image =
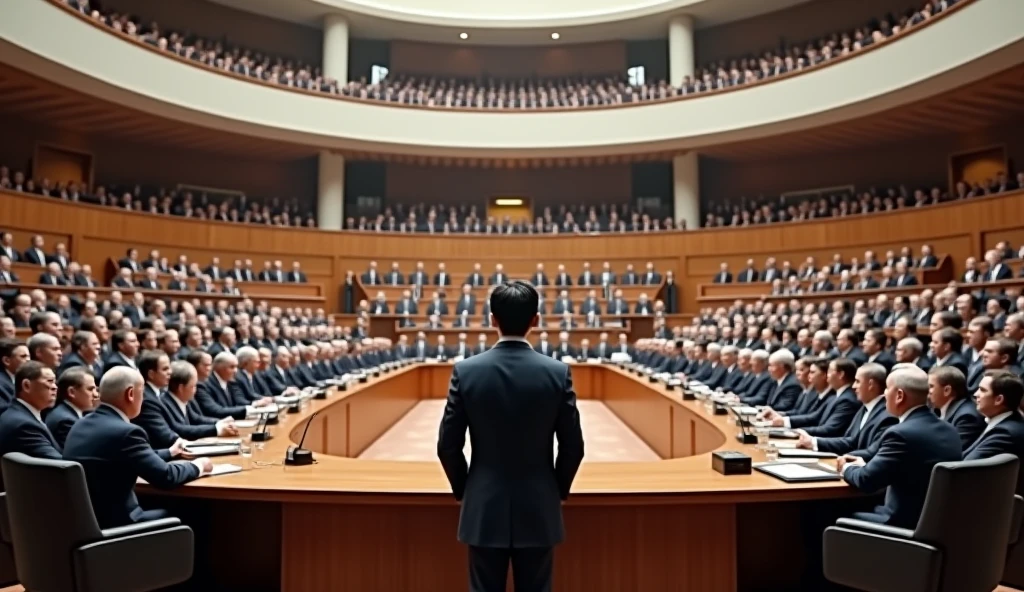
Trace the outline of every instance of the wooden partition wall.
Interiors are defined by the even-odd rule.
[[[338,292],[347,270],[365,271],[367,261],[376,260],[383,274],[393,260],[401,262],[407,275],[414,261],[422,261],[432,274],[438,262],[443,260],[457,281],[477,261],[488,275],[498,261],[508,269],[532,269],[538,260],[545,262],[550,277],[556,262],[564,262],[575,277],[582,261],[590,261],[595,273],[607,259],[620,273],[626,263],[655,262],[662,272],[673,268],[680,286],[681,312],[693,312],[697,308],[698,285],[709,282],[722,261],[729,261],[736,272],[751,257],[762,267],[765,256],[788,258],[796,265],[811,254],[824,263],[837,251],[846,257],[861,256],[866,248],[878,251],[909,245],[916,249],[923,243],[933,244],[937,255],[950,255],[958,275],[966,256],[979,256],[1001,239],[1019,246],[1024,240],[1024,191],[922,208],[847,218],[732,229],[592,236],[513,237],[400,235],[266,227],[165,217],[0,191],[3,204],[2,228],[14,232],[20,248],[27,247],[27,238],[34,233],[66,241],[73,258],[101,270],[111,256],[121,256],[128,247],[137,247],[143,255],[154,247],[173,260],[180,252],[205,265],[214,254],[227,266],[236,258],[252,258],[258,270],[264,260],[300,261],[311,282],[322,282],[330,312],[339,312]]]

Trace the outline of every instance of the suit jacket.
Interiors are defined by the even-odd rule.
[[[826,404],[821,407],[821,413],[814,424],[807,425],[804,429],[812,437],[833,437],[843,435],[849,428],[852,420],[862,406],[856,397],[854,390],[852,386],[845,389],[841,394],[827,398]]]
[[[102,373],[104,374],[112,368],[120,366],[128,366],[120,352],[112,352],[105,360],[103,364]]]
[[[944,420],[952,425],[957,431],[961,439],[962,450],[968,449],[978,438],[984,430],[986,426],[985,418],[977,409],[975,401],[969,397],[950,401],[945,414]]]
[[[156,449],[170,448],[179,437],[185,437],[172,429],[166,419],[164,406],[160,401],[161,394],[148,384],[143,387],[144,392],[141,413],[131,422],[143,428],[146,433],[148,439]]]
[[[243,371],[239,370],[232,381],[228,383],[228,389],[233,406],[241,406],[248,405],[262,397],[262,395],[258,393],[250,377]],[[309,370],[312,376],[311,384],[308,386],[314,386],[317,380],[315,373],[310,368]],[[305,363],[299,366],[305,368]]]
[[[462,501],[458,537],[461,542],[473,546],[505,548],[550,547],[562,541],[564,536],[560,502],[568,498],[571,485],[584,455],[584,445],[570,369],[566,365],[535,353],[526,342],[502,341],[486,353],[462,361],[453,368],[447,401],[440,427],[437,450],[456,499]],[[463,452],[467,427],[472,433],[473,465],[471,473]],[[554,459],[553,446],[557,437],[559,454]]]
[[[937,359],[934,366],[950,366],[959,369],[967,378],[968,374],[968,365],[959,352],[952,352],[944,363],[940,363]]]
[[[870,357],[866,358],[866,362],[872,362],[880,364],[885,368],[887,373],[891,371],[892,367],[897,363],[893,355],[887,351],[883,350],[877,354],[873,360]]]
[[[62,448],[65,444],[67,436],[71,429],[80,418],[77,412],[68,401],[63,401],[56,404],[45,417],[45,423],[47,427],[57,444]]]
[[[996,455],[1006,453],[1015,455],[1019,458],[1024,458],[1024,418],[1019,411],[1015,411],[993,427],[982,432],[979,436],[964,452],[964,460],[975,460],[989,458]],[[1024,474],[1018,474],[1017,494],[1021,494],[1024,490]]]
[[[767,405],[776,411],[785,412],[795,408],[800,395],[803,390],[796,378],[794,374],[790,373],[779,383],[771,378],[771,391],[768,396]]]
[[[860,451],[869,449],[889,427],[896,424],[898,420],[886,411],[884,399],[879,399],[874,405],[863,428],[860,425],[867,408],[862,403],[851,420],[847,429],[842,436],[817,438],[817,450],[842,455],[856,450]]]
[[[222,389],[216,377],[212,375],[205,381],[197,384],[196,394],[194,400],[204,416],[216,418],[232,417],[236,419],[244,419],[248,413],[245,405],[235,405],[232,400],[230,394]]]
[[[15,388],[13,380],[5,369],[0,369],[0,416],[14,402],[15,396]]]
[[[754,376],[746,386],[743,392],[737,392],[736,394],[740,395],[740,399],[743,404],[753,406],[766,405],[775,383],[767,371]]]
[[[471,315],[476,315],[476,296],[472,295],[473,294],[468,295],[468,303],[467,300],[467,295],[464,294],[459,296],[456,306],[455,315],[461,315],[465,310]]]
[[[855,363],[858,367],[866,363],[867,357],[859,347],[853,347],[847,352],[840,352],[839,357],[847,358]]]
[[[963,460],[960,436],[951,424],[942,421],[925,405],[910,412],[903,421],[889,428],[882,436],[876,453],[865,466],[850,466],[843,472],[843,480],[863,492],[876,492],[886,487],[885,503],[872,512],[856,513],[855,518],[911,529],[916,526],[922,510],[933,467],[940,462]]]
[[[727,272],[720,272],[716,274],[713,280],[713,283],[732,283],[733,277],[731,273]]]
[[[172,489],[199,477],[199,469],[193,463],[167,462],[166,451],[163,456],[152,448],[144,430],[139,426],[126,422],[111,406],[102,405],[75,424],[68,436],[64,459],[77,462],[83,466],[94,512],[101,528],[109,528],[134,523],[140,519],[142,512],[134,492],[137,477],[141,477],[154,487],[162,489]]]
[[[37,419],[24,404],[15,400],[10,406],[0,417],[0,456],[13,452],[20,452],[36,458],[58,460],[62,459],[62,451],[60,446],[44,423]]]
[[[973,395],[977,390],[984,375],[985,370],[982,363],[982,359],[980,356],[976,361],[969,363],[966,375],[967,381],[967,387],[969,394]]]
[[[189,402],[186,406],[186,412],[183,414],[173,395],[165,392],[159,399],[159,403],[162,405],[165,419],[170,427],[182,437],[191,440],[213,437],[217,436],[216,419],[204,416],[194,400]]]

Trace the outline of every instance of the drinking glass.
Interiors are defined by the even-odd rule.
[[[779,451],[777,447],[773,444],[769,444],[764,447],[765,457],[766,462],[776,462],[779,458]]]

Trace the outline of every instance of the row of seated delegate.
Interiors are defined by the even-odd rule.
[[[808,323],[800,310],[777,311],[755,303],[746,318],[716,312],[679,331],[676,339],[644,338],[630,344],[623,333],[613,342],[607,332],[575,346],[562,331],[553,343],[543,331],[532,345],[539,354],[570,362],[625,355],[648,372],[714,388],[739,405],[754,406],[759,420],[793,431],[796,446],[843,456],[839,471],[850,485],[872,493],[889,486],[886,504],[874,510],[880,521],[893,526],[914,527],[927,490],[893,479],[868,483],[857,477],[880,459],[924,484],[935,460],[978,459],[1005,452],[1024,455],[1024,418],[1019,413],[1024,387],[1019,378],[1021,345],[1024,341],[1024,313],[1008,316],[999,335],[993,318],[977,314],[973,301],[957,296],[954,311],[937,293],[932,300],[919,299],[920,306],[942,306],[931,313],[929,347],[910,328],[910,312],[898,316],[890,334],[863,311],[814,310]],[[4,334],[0,346],[0,455],[18,452],[41,458],[84,462],[94,511],[101,529],[164,516],[141,508],[129,489],[110,487],[110,465],[135,478],[143,474],[135,459],[144,454],[150,475],[165,475],[158,485],[171,489],[212,471],[212,463],[203,457],[187,460],[185,441],[214,436],[239,436],[239,422],[259,416],[303,390],[326,389],[330,380],[401,359],[456,360],[486,351],[487,336],[471,345],[465,331],[450,346],[440,334],[430,344],[427,331],[391,340],[348,334],[329,324],[294,324],[278,310],[207,316],[186,310],[173,320],[149,310],[139,330],[108,329],[103,316],[88,317],[67,340],[60,314],[46,309],[31,311],[32,334],[25,344]],[[103,474],[87,469],[98,458],[90,446],[116,426],[134,446],[129,451],[107,450]],[[899,444],[909,438],[930,451],[928,463]],[[177,457],[186,462],[166,464]]]
[[[522,235],[527,234],[569,234],[613,232],[647,232],[683,230],[687,229],[685,220],[674,221],[669,215],[661,218],[648,213],[632,211],[627,207],[621,208],[621,213],[613,209],[609,212],[603,208],[581,206],[574,208],[575,214],[564,206],[560,207],[558,215],[552,215],[550,208],[544,208],[543,213],[532,221],[527,218],[514,220],[509,216],[500,217],[488,216],[481,218],[476,212],[476,206],[472,206],[467,213],[466,208],[434,206],[424,215],[413,210],[403,217],[392,212],[391,207],[386,207],[384,212],[375,216],[348,217],[344,226],[346,230],[380,232],[442,234]]]
[[[1024,171],[1011,177],[1004,172],[1000,172],[985,181],[969,183],[962,181],[956,183],[951,192],[936,186],[910,189],[904,185],[887,189],[871,188],[859,193],[851,189],[822,196],[812,192],[804,196],[792,196],[744,198],[737,200],[723,199],[710,202],[706,207],[703,228],[726,227],[742,227],[767,224],[835,218],[924,207],[955,201],[999,194],[1024,189]]]
[[[324,76],[319,67],[290,58],[268,56],[257,51],[234,47],[223,41],[198,38],[188,34],[172,31],[134,16],[100,9],[86,0],[61,0],[64,4],[82,15],[132,39],[179,58],[224,72],[302,90],[391,103],[443,108],[514,109],[578,108],[648,102],[741,86],[820,66],[915,29],[963,0],[930,0],[922,7],[909,9],[897,16],[887,16],[852,30],[834,34],[812,42],[791,45],[749,56],[713,63],[699,69],[678,87],[659,81],[634,80],[632,84],[621,74],[606,77],[576,76],[546,79],[456,79],[433,76],[391,74],[375,84],[365,80],[337,81]]]
[[[317,224],[313,213],[302,209],[296,197],[285,200],[276,197],[266,200],[252,199],[241,193],[218,197],[212,196],[206,192],[137,185],[128,187],[97,185],[91,188],[84,183],[73,181],[52,180],[48,178],[35,179],[18,170],[11,171],[10,167],[0,165],[0,189],[75,202],[92,204],[129,211],[214,221],[275,226],[286,226],[315,228]]]
[[[619,285],[628,286],[641,285],[658,286],[665,279],[675,279],[671,269],[663,275],[657,271],[653,262],[647,262],[643,272],[637,273],[632,264],[627,264],[623,272],[616,272],[606,260],[600,272],[592,270],[589,262],[585,262],[578,277],[567,271],[564,265],[558,264],[556,273],[548,276],[543,263],[537,263],[535,272],[526,277],[513,277],[506,271],[502,263],[495,264],[494,271],[485,276],[480,263],[474,263],[472,272],[458,272],[465,275],[460,285],[471,287],[494,286],[513,279],[523,279],[542,289],[547,286],[563,287],[568,286],[602,286]],[[364,286],[404,286],[453,286],[453,275],[443,262],[438,263],[436,272],[432,275],[426,271],[422,262],[417,262],[415,271],[406,276],[398,262],[392,262],[389,272],[381,273],[376,262],[371,260],[366,271],[357,276]],[[354,271],[348,271],[347,276],[351,281],[356,275]]]

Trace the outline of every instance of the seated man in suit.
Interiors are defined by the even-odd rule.
[[[750,357],[750,363],[749,380],[739,385],[731,392],[738,396],[741,403],[749,405],[763,405],[767,400],[768,393],[772,383],[771,377],[767,370],[769,357],[768,352],[762,349],[758,349],[751,352]]]
[[[979,437],[964,452],[964,460],[973,460],[982,459],[1005,453],[1015,455],[1019,458],[1024,458],[1024,418],[1021,414],[1020,408],[1024,394],[1024,381],[1007,371],[987,371],[975,396],[978,411],[986,418],[987,425]],[[1018,474],[1018,494],[1024,491],[1024,474]]]
[[[943,327],[931,333],[931,347],[935,360],[934,367],[949,366],[957,368],[966,377],[968,373],[968,365],[960,354],[963,344],[963,338],[958,328],[948,327]],[[932,319],[941,318],[939,314]]]
[[[135,357],[138,355],[140,345],[138,337],[134,331],[121,329],[114,332],[111,337],[110,346],[111,353],[107,357],[103,366],[103,374],[106,374],[111,368],[119,366],[125,366],[136,369]]]
[[[804,430],[797,430],[799,438],[797,444],[798,448],[838,454],[846,454],[860,450],[864,454],[877,443],[882,433],[897,422],[897,418],[892,416],[886,411],[884,399],[886,372],[882,365],[869,363],[857,369],[853,387],[860,405],[844,433],[840,436],[819,437],[810,435]]]
[[[136,481],[140,476],[155,488],[172,489],[211,472],[213,466],[209,459],[200,458],[187,462],[168,462],[169,458],[180,454],[183,445],[177,442],[174,448],[159,452],[153,450],[144,430],[130,421],[140,414],[143,398],[143,378],[137,371],[127,367],[117,367],[104,374],[99,389],[101,403],[97,409],[77,422],[68,435],[64,459],[77,462],[83,466],[93,508],[100,528],[108,528],[167,517],[164,510],[146,511],[140,508],[134,492]]]
[[[46,416],[45,423],[59,446],[63,447],[69,432],[75,423],[95,408],[99,400],[97,385],[93,373],[87,368],[83,366],[75,366],[60,374],[57,383],[57,403]]]
[[[853,361],[845,358],[838,358],[830,362],[822,359],[813,360],[810,365],[811,381],[817,383],[820,375],[824,372],[826,376],[827,386],[824,393],[817,392],[817,406],[813,403],[804,413],[771,419],[776,427],[798,428],[801,435],[824,438],[841,436],[848,428],[860,405],[853,387],[855,380],[857,369]]]
[[[102,364],[99,360],[101,349],[98,337],[92,331],[76,331],[72,337],[70,345],[70,353],[63,357],[57,372],[58,378],[68,369],[74,367],[83,367],[91,371],[94,376],[100,376],[102,372]]]
[[[191,350],[186,359],[197,370],[197,389],[194,399],[203,415],[211,417],[231,417],[235,419],[246,419],[249,409],[246,405],[233,405],[226,388],[222,393],[217,389],[213,389],[209,387],[210,378],[213,372],[213,358],[202,349]],[[233,359],[233,354],[225,353],[225,357],[230,355]]]
[[[847,483],[861,491],[871,493],[886,489],[885,503],[871,512],[856,513],[854,518],[905,528],[915,528],[921,513],[933,468],[937,463],[962,460],[960,436],[952,425],[942,421],[927,407],[928,387],[927,374],[918,368],[909,366],[896,369],[886,379],[885,405],[888,412],[899,419],[899,423],[886,431],[879,441],[877,450],[869,461],[854,455],[844,455],[838,465],[841,476]]]
[[[4,338],[0,340],[0,363],[4,367],[0,371],[0,415],[16,400],[16,372],[24,363],[29,361],[30,357],[27,347],[14,339]]]
[[[166,391],[160,396],[159,401],[164,409],[164,417],[171,429],[190,440],[209,437],[238,436],[238,431],[231,416],[219,418],[205,416],[194,399],[197,390],[198,376],[196,368],[186,361],[175,361],[170,368],[170,376]]]
[[[55,405],[57,388],[53,370],[38,362],[28,361],[21,365],[15,375],[16,398],[9,408],[0,415],[0,456],[13,452],[20,452],[36,458],[60,460],[62,452],[61,448],[43,421],[42,413]]]
[[[885,331],[879,328],[874,328],[866,331],[862,344],[863,352],[867,357],[866,361],[880,364],[886,368],[888,373],[896,363],[894,357],[887,351],[886,346],[888,341]]]
[[[559,342],[554,347],[552,351],[552,356],[559,360],[566,356],[575,358],[577,355],[576,349],[569,341],[569,333],[566,331],[560,331],[559,336]]]
[[[246,405],[251,406],[257,406],[270,405],[274,400],[268,393],[258,390],[255,378],[259,362],[259,355],[258,350],[248,346],[240,348],[233,356],[236,370],[233,374],[233,378],[228,384],[228,391],[230,395],[231,405],[236,406]],[[311,387],[318,381],[316,375],[317,367],[315,361],[321,349],[311,345],[307,350],[311,350],[309,372],[303,371]],[[225,357],[224,362],[219,366],[222,370],[226,366],[230,366],[231,359]],[[215,370],[218,369],[217,359],[222,358],[220,353],[214,361]]]
[[[962,449],[966,449],[975,441],[985,428],[985,417],[979,413],[974,401],[969,397],[965,377],[958,369],[952,366],[938,366],[929,371],[929,404],[939,418],[951,424],[957,431],[961,439]]]

